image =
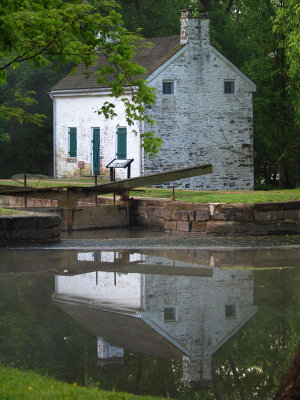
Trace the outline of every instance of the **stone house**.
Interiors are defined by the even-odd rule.
[[[83,262],[87,260],[98,269],[93,272],[72,276],[55,276],[55,292],[52,297],[58,306],[97,337],[97,349],[101,364],[119,362],[124,353],[124,349],[176,360],[183,364],[183,378],[185,382],[209,382],[212,378],[212,355],[257,313],[257,307],[253,305],[254,283],[253,272],[248,270],[240,270],[222,269],[215,267],[206,268],[200,265],[183,261],[175,255],[169,258],[136,253],[130,254],[101,251],[102,252],[79,253],[77,258]],[[136,266],[140,261],[140,272],[152,266],[154,273],[138,273],[107,272],[100,269],[111,262],[111,272],[121,258],[123,266]]]
[[[206,14],[193,19],[188,11],[181,14],[181,36],[161,37],[148,39],[154,46],[140,50],[134,59],[147,69],[143,77],[151,87],[156,88],[156,104],[150,108],[149,112],[158,123],[153,127],[137,123],[134,127],[127,126],[123,104],[119,99],[114,100],[117,117],[108,120],[96,113],[107,100],[112,101],[107,88],[98,86],[92,72],[104,61],[100,56],[97,63],[90,71],[90,78],[86,80],[83,67],[79,66],[77,74],[69,74],[54,86],[51,91],[54,107],[54,176],[71,176],[109,173],[105,167],[113,158],[126,159],[134,159],[132,166],[132,177],[200,164],[213,164],[213,174],[185,179],[174,183],[175,186],[192,189],[253,189],[253,118],[252,93],[256,91],[256,86],[252,81],[210,44],[209,20]],[[150,159],[145,156],[141,148],[140,133],[151,130],[165,141],[157,158]],[[126,177],[124,170],[118,170],[118,178]]]

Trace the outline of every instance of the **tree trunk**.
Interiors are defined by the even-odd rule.
[[[300,399],[300,342],[297,349],[297,350],[290,366],[273,400],[293,400]]]

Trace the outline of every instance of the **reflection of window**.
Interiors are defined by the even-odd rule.
[[[230,80],[225,80],[224,83],[224,93],[227,94],[234,94],[235,92],[235,82]]]
[[[225,305],[225,317],[228,318],[235,318],[236,316],[236,305],[234,304],[230,304],[232,305]]]
[[[172,81],[163,81],[163,94],[174,94],[174,82]]]
[[[176,321],[176,311],[175,307],[168,307],[164,308],[164,322]]]

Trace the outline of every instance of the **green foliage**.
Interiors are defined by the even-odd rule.
[[[255,293],[254,304],[258,306],[258,311],[254,318],[233,337],[214,357],[214,365],[218,366],[215,377],[224,400],[235,398],[255,398],[263,400],[273,397],[291,362],[299,341],[300,320],[299,315],[299,272],[296,269],[292,270],[254,271]],[[236,370],[236,377],[233,373],[233,366]]]
[[[300,15],[300,3],[296,0],[285,0],[284,6],[278,8],[274,21],[273,31],[281,37],[280,48],[285,52],[288,64],[286,69],[288,81],[287,84],[289,92],[293,95],[292,100],[296,116],[296,121],[299,128],[300,128],[300,27],[299,23]]]
[[[0,87],[0,99],[2,99],[0,109],[9,108],[8,113],[0,118],[0,131],[2,134],[2,138],[10,139],[1,142],[0,149],[0,169],[2,177],[7,177],[17,173],[23,172],[51,174],[52,144],[52,102],[48,93],[51,87],[61,77],[66,73],[70,66],[65,66],[61,68],[59,72],[55,73],[52,66],[48,66],[38,70],[30,62],[24,62],[21,67],[15,70],[9,69],[7,72],[7,85]],[[23,98],[25,98],[26,108],[24,105]],[[15,94],[17,93],[17,100]],[[43,117],[44,114],[47,118]]]
[[[162,144],[163,144],[163,140],[161,138],[157,137],[151,132],[148,131],[142,134],[141,135],[142,142],[142,146],[144,149],[146,154],[149,154],[149,157],[152,158],[156,156],[159,152],[159,150]]]
[[[125,94],[129,88],[134,88],[132,99],[127,101],[128,120],[133,121],[138,115],[138,121],[143,120],[145,111],[144,105],[153,103],[155,97],[154,93],[139,76],[145,71],[140,65],[132,61],[138,45],[141,46],[142,38],[129,32],[123,25],[122,16],[116,10],[116,4],[113,0],[84,2],[77,0],[70,0],[42,1],[38,0],[13,2],[5,0],[1,2],[0,13],[0,69],[1,87],[5,87],[8,80],[10,71],[14,71],[27,62],[39,69],[48,67],[56,61],[56,67],[61,64],[77,65],[82,62],[86,68],[94,63],[100,54],[104,56],[107,62],[96,71],[99,85],[104,84],[111,89],[112,96],[119,97]],[[24,109],[34,106],[34,101],[29,91],[17,92],[14,99],[10,96],[11,106],[6,100],[6,94],[4,89],[0,104],[0,122],[15,120],[21,123],[25,122],[39,126],[44,118],[44,114],[28,112]],[[112,116],[111,104],[107,102],[102,111],[105,116]],[[0,133],[2,142],[9,140],[6,128],[2,126]],[[35,154],[43,155],[36,149]],[[32,164],[25,161],[25,165]],[[17,102],[23,105],[17,106]]]

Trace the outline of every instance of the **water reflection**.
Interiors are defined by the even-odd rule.
[[[92,262],[98,265],[110,263],[117,263],[122,259],[122,265],[139,264],[168,267],[174,272],[180,268],[183,275],[185,268],[194,272],[193,276],[139,273],[106,272],[102,270],[74,276],[66,276],[56,275],[55,280],[55,293],[53,297],[61,309],[75,319],[98,338],[98,350],[100,358],[113,362],[115,357],[120,360],[123,348],[143,353],[177,360],[183,362],[183,381],[188,382],[210,382],[212,378],[212,355],[246,323],[253,317],[257,310],[253,302],[253,272],[248,270],[229,270],[210,267],[209,269],[189,263],[139,253],[103,252],[77,253],[77,259],[82,262]]]
[[[293,346],[299,341],[300,323],[300,272],[299,268],[300,249],[290,248],[284,250],[275,249],[247,250],[205,250],[195,249],[75,251],[41,250],[0,250],[0,362],[55,375],[61,379],[86,384],[101,381],[101,388],[148,394],[187,398],[223,399],[248,398],[269,399],[288,364],[288,356],[293,354]]]

